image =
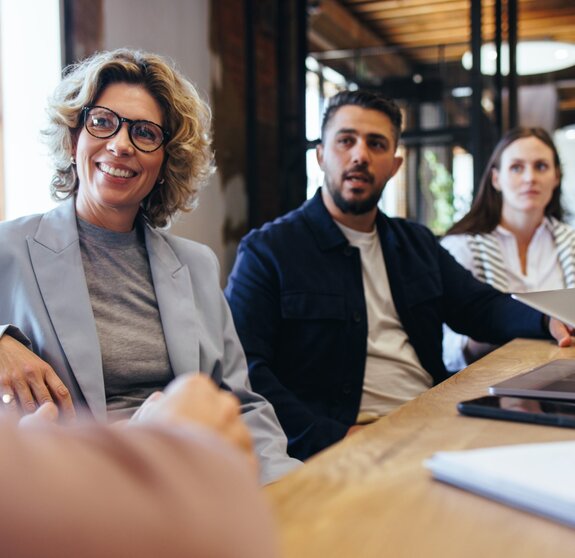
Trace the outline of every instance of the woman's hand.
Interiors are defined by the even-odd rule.
[[[68,420],[74,419],[76,415],[69,391],[51,367],[17,340],[8,335],[0,337],[0,396],[4,401],[3,408],[7,408],[15,413],[22,414],[33,413],[38,407],[47,402],[52,402],[56,404],[63,419]]]
[[[566,347],[571,346],[572,342],[573,328],[568,326],[565,324],[554,318],[550,318],[549,323],[549,331],[551,335],[555,338],[557,342],[559,347]]]
[[[162,393],[156,392],[150,396],[132,417],[131,422],[183,425],[193,423],[200,424],[214,431],[244,453],[252,463],[257,471],[257,460],[254,453],[251,435],[241,418],[239,400],[231,393],[220,390],[209,378],[202,374],[180,376],[170,383]]]

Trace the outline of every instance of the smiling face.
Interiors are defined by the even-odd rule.
[[[318,162],[325,174],[324,184],[330,197],[324,197],[328,209],[335,219],[346,224],[346,216],[357,216],[368,215],[375,218],[377,203],[388,180],[395,175],[403,159],[395,156],[396,144],[393,125],[387,115],[377,110],[367,109],[353,105],[344,105],[334,114],[326,128],[322,144],[317,147]]]
[[[502,221],[510,221],[527,214],[542,218],[546,207],[550,201],[554,191],[560,182],[560,170],[555,166],[553,150],[539,139],[533,136],[518,139],[512,143],[503,151],[499,168],[492,171],[492,186],[502,193]]]
[[[110,138],[104,139],[92,137],[83,126],[76,139],[75,154],[79,184],[76,205],[78,216],[95,225],[123,232],[131,230],[141,202],[150,192],[158,180],[164,159],[164,146],[151,153],[142,152],[135,148],[129,137],[127,124],[123,123],[117,134]],[[105,88],[93,104],[111,109],[119,115],[132,120],[147,120],[163,126],[163,115],[160,105],[143,86],[124,83],[113,83]]]

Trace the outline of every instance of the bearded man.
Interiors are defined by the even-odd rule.
[[[317,159],[324,173],[324,186],[301,207],[249,234],[242,241],[225,291],[248,362],[251,385],[272,403],[288,438],[288,454],[304,459],[393,410],[448,377],[442,359],[443,323],[475,339],[501,344],[515,337],[556,338],[562,347],[572,342],[567,328],[477,280],[445,251],[431,232],[422,225],[383,215],[377,205],[386,184],[397,172],[403,161],[396,153],[403,119],[399,107],[393,101],[366,91],[342,91],[330,99],[322,121],[322,142],[317,148]]]

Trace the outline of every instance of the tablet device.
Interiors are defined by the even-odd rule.
[[[513,298],[542,312],[543,313],[555,318],[570,326],[575,326],[575,288],[567,288],[555,290],[512,294]]]
[[[536,397],[558,399],[575,400],[575,359],[557,359],[535,368],[525,373],[513,377],[489,387],[489,393],[493,395],[504,395],[526,397]]]
[[[457,406],[459,412],[464,415],[531,423],[575,428],[575,402],[546,399],[522,398],[503,396],[485,396],[476,399],[460,402]]]

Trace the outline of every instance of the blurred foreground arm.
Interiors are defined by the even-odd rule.
[[[141,406],[132,418],[131,423],[166,424],[184,426],[198,424],[208,428],[226,440],[242,452],[257,474],[258,463],[254,453],[251,435],[241,418],[241,412],[239,400],[235,396],[228,392],[220,390],[208,377],[201,374],[180,376],[170,383],[163,392],[156,392]]]
[[[8,417],[0,418],[0,495],[0,514],[7,520],[0,522],[1,556],[42,557],[82,556],[88,558],[137,556],[141,558],[164,556],[172,558],[199,556],[230,558],[265,558],[277,556],[273,527],[268,510],[259,491],[253,469],[244,455],[214,433],[223,425],[235,422],[219,418],[216,425],[196,426],[191,415],[186,422],[185,401],[191,391],[209,391],[201,380],[184,377],[169,388],[163,397],[156,396],[138,417],[144,424],[133,424],[127,429],[88,424],[64,428],[41,420],[28,419],[24,428],[19,428]],[[38,411],[50,420],[54,418],[55,407],[49,403]],[[236,434],[225,435],[229,428],[223,426],[224,435],[234,441]],[[216,405],[220,394],[214,387]],[[194,406],[188,402],[189,414]]]

